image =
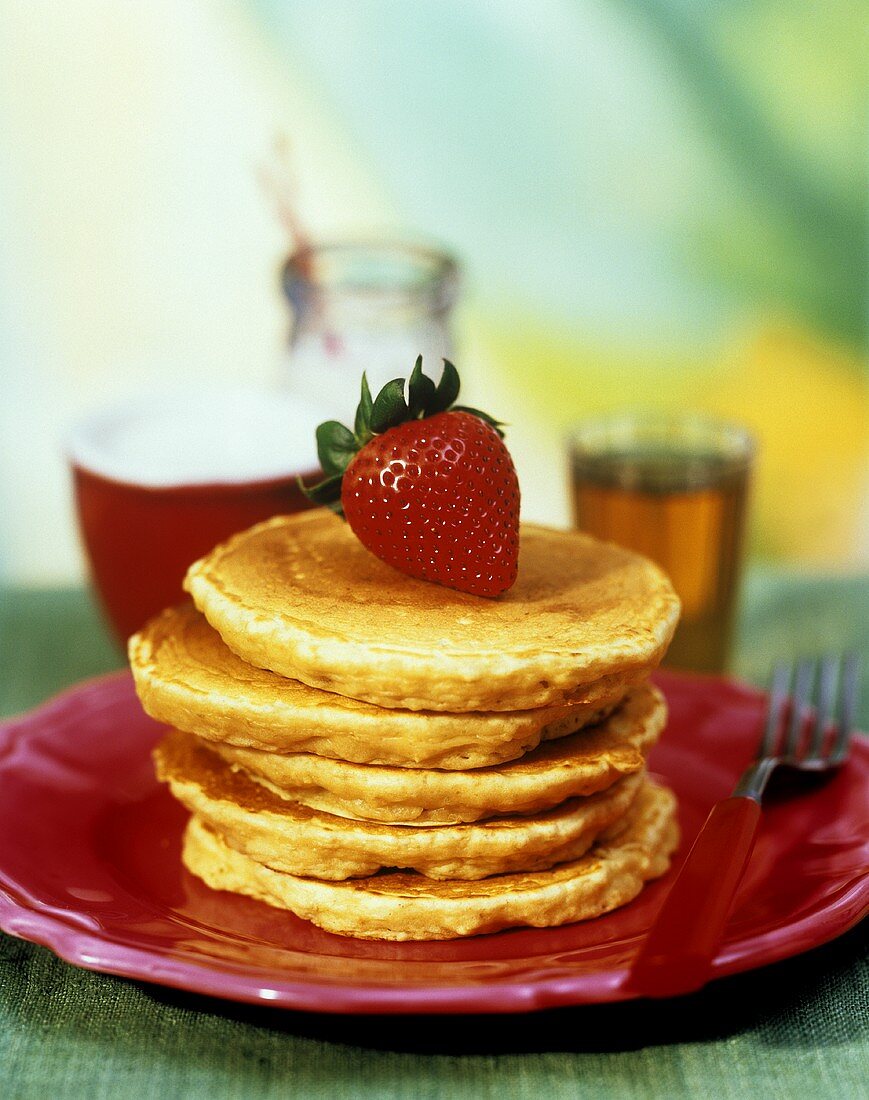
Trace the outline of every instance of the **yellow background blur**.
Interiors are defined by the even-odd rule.
[[[865,7],[857,3],[766,0],[699,5],[683,0],[542,0],[538,2],[302,0],[0,2],[0,580],[65,583],[82,575],[61,446],[68,427],[82,413],[124,395],[187,378],[269,381],[279,373],[289,320],[276,275],[288,242],[256,175],[281,133],[291,142],[300,212],[313,237],[402,230],[447,244],[461,256],[468,276],[456,328],[468,399],[506,420],[522,479],[525,518],[567,523],[563,435],[573,420],[621,406],[693,407],[748,423],[760,441],[751,544],[756,555],[821,570],[864,569],[869,558],[866,353]]]

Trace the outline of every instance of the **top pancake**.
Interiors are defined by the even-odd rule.
[[[582,534],[525,524],[520,535],[519,575],[513,588],[497,599],[482,598],[405,576],[370,554],[341,520],[323,508],[293,516],[278,516],[237,535],[191,566],[184,583],[195,603],[230,648],[247,662],[313,686],[387,707],[444,711],[519,710],[565,702],[599,677],[651,670],[663,656],[678,620],[679,601],[663,571],[641,556]]]

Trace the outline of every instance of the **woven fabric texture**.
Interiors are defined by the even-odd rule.
[[[76,969],[41,947],[0,934],[0,1092],[11,1100],[38,1098],[240,1098],[473,1098],[682,1097],[847,1098],[865,1095],[869,1053],[869,955],[864,929],[857,929],[830,945],[764,970],[728,979],[680,1001],[587,1007],[508,1017],[331,1017],[247,1007]],[[22,711],[77,680],[121,666],[122,658],[106,637],[87,595],[80,591],[0,591],[0,715]],[[735,672],[762,685],[773,657],[849,647],[867,653],[869,583],[853,579],[809,579],[754,572],[748,580]],[[864,692],[862,725],[869,725]]]

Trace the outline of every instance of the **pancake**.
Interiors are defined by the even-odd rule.
[[[518,925],[555,926],[596,917],[634,899],[646,881],[664,874],[678,841],[674,797],[670,791],[646,783],[627,817],[585,856],[544,871],[499,875],[474,882],[436,882],[410,873],[388,873],[337,883],[279,873],[229,847],[201,818],[194,816],[187,826],[182,857],[186,868],[215,890],[226,890],[256,898],[278,908],[287,909],[331,932],[364,939],[399,940],[438,940],[491,932]]]
[[[281,797],[339,816],[409,825],[453,824],[504,814],[524,814],[546,810],[570,798],[591,795],[644,768],[644,755],[657,739],[666,721],[666,704],[660,692],[649,684],[634,690],[620,708],[603,723],[541,746],[514,762],[468,771],[444,771],[361,765],[304,754],[281,755],[217,744],[211,746],[230,766],[237,767]]]
[[[647,674],[662,658],[676,625],[680,603],[663,571],[643,557],[583,534],[525,524],[520,535],[519,573],[515,585],[498,599],[486,599],[405,576],[370,554],[342,521],[326,509],[318,509],[292,516],[278,516],[235,536],[189,568],[184,584],[198,607],[230,648],[248,663],[325,690],[391,708],[458,712],[525,710],[570,702],[603,676]]]
[[[239,852],[273,869],[298,875],[337,880],[353,876],[369,876],[384,868],[409,868],[433,879],[472,879],[514,870],[533,870],[574,858],[587,850],[599,834],[625,813],[641,786],[643,773],[625,777],[604,791],[586,798],[571,799],[544,814],[493,818],[480,823],[416,828],[351,820],[285,801],[230,767],[192,735],[171,730],[154,752],[158,778],[169,783],[173,795]]]
[[[129,659],[139,697],[146,712],[157,720],[217,742],[275,753],[304,752],[360,763],[448,769],[477,768],[517,758],[544,739],[566,735],[608,713],[623,697],[636,678],[627,673],[608,676],[587,687],[575,701],[527,711],[452,714],[426,711],[389,710],[315,688],[250,665],[232,653],[194,607],[187,605],[162,612],[129,640]]]

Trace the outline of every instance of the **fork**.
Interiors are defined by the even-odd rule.
[[[740,779],[732,795],[714,805],[631,968],[627,983],[632,991],[648,997],[664,997],[695,991],[707,983],[735,894],[753,850],[761,809],[761,798],[771,774],[780,766],[815,773],[833,770],[845,761],[853,728],[857,697],[858,665],[856,654],[844,657],[830,656],[819,662],[806,658],[795,665],[784,661],[775,666],[762,739],[756,757]],[[816,708],[810,706],[816,681],[818,685]],[[794,689],[788,708],[791,681]]]

